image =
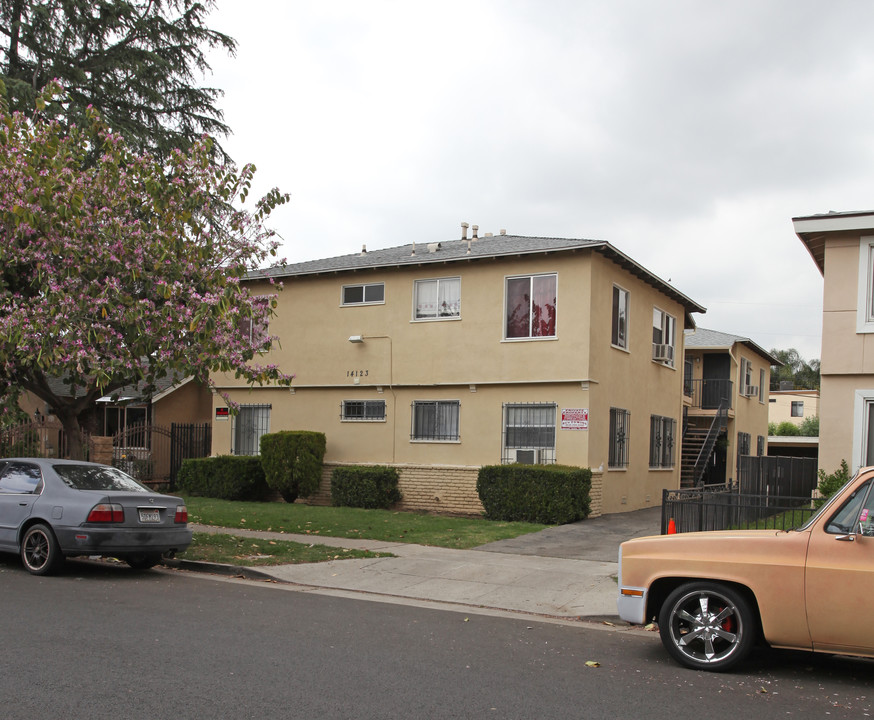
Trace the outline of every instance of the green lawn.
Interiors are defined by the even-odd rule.
[[[179,559],[247,566],[262,566],[322,562],[334,560],[385,557],[394,557],[389,553],[377,553],[361,550],[353,550],[331,547],[321,544],[307,544],[236,536],[224,534],[194,533],[192,545],[183,553],[178,554]]]
[[[541,530],[548,526],[532,523],[491,521],[479,518],[446,517],[407,512],[339,507],[325,507],[277,502],[236,502],[190,496],[186,498],[190,522],[229,528],[241,528],[310,535],[315,540],[320,537],[360,538],[464,549]]]

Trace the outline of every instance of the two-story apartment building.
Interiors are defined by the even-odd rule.
[[[563,464],[593,468],[593,513],[631,510],[659,504],[662,488],[677,488],[683,388],[683,329],[695,326],[690,314],[705,310],[605,241],[498,235],[426,244],[416,244],[297,264],[253,273],[248,280],[253,292],[271,293],[270,278],[284,283],[270,331],[281,340],[263,359],[295,374],[293,388],[245,388],[231,377],[215,376],[216,387],[241,405],[239,415],[228,417],[220,394],[215,394],[213,454],[257,452],[260,434],[285,429],[317,430],[327,436],[326,474],[339,463],[389,464],[400,468],[404,507],[442,512],[481,513],[474,485],[481,465],[514,462]]]
[[[796,389],[771,390],[770,397],[769,422],[779,425],[785,421],[797,426],[802,425],[806,419],[819,417],[819,390]]]
[[[794,230],[806,247],[824,278],[823,303],[820,402],[819,468],[832,473],[845,459],[852,470],[874,464],[874,211],[833,213],[793,218]]]
[[[766,455],[768,434],[770,366],[780,362],[749,338],[701,328],[686,332],[684,372],[684,419],[683,458],[681,486],[688,487],[701,483],[714,484],[737,478],[739,457],[743,455]]]

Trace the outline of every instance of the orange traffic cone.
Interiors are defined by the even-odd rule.
[[[667,534],[676,534],[677,532],[676,524],[674,519],[670,517],[668,525]]]

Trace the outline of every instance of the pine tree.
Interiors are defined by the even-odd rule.
[[[167,157],[174,148],[185,150],[203,134],[224,136],[230,131],[215,103],[222,94],[219,89],[197,85],[199,78],[210,70],[203,51],[208,48],[223,48],[233,55],[237,45],[232,38],[205,26],[206,17],[214,5],[213,0],[0,0],[0,77],[6,85],[11,108],[31,115],[37,95],[51,80],[58,79],[69,97],[57,111],[67,124],[87,125],[86,110],[91,104],[114,131],[122,134],[131,148]],[[217,152],[225,155],[216,142]]]

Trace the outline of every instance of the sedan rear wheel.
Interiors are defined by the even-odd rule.
[[[55,572],[63,565],[64,559],[57,541],[52,531],[48,526],[41,524],[35,524],[26,531],[21,544],[20,552],[22,561],[28,572],[37,575],[47,575]]]
[[[671,593],[663,605],[658,620],[659,629],[662,641],[669,654],[681,664],[694,669],[718,671],[727,670],[745,658],[751,650],[755,640],[756,625],[754,615],[747,600],[738,592],[729,586],[711,582],[693,582],[681,586]]]

